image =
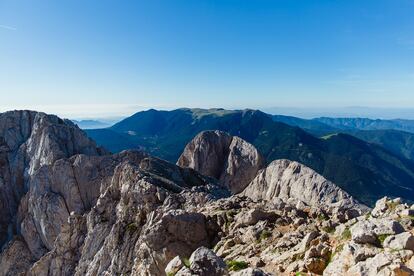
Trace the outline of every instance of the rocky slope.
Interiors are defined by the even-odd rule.
[[[220,166],[214,168],[221,174],[205,176],[191,168],[181,167],[138,151],[127,151],[112,155],[107,154],[99,149],[75,126],[56,117],[34,112],[14,112],[0,118],[1,133],[4,143],[1,147],[14,150],[2,151],[2,206],[17,206],[8,210],[10,218],[4,225],[10,232],[1,235],[5,242],[0,254],[0,275],[217,275],[288,275],[292,273],[335,275],[357,271],[356,275],[371,275],[375,272],[387,275],[410,275],[413,271],[412,207],[395,200],[382,199],[369,216],[365,214],[367,209],[353,200],[349,195],[310,169],[297,163],[285,160],[276,161],[260,171],[260,154],[244,140],[218,132],[202,133],[183,155],[188,160],[217,161]],[[237,178],[244,180],[240,170],[257,171],[251,182],[238,187],[248,186],[242,193],[231,195],[230,189]],[[6,192],[19,187],[17,196],[8,198]],[[210,166],[194,161],[194,168],[204,170]],[[16,181],[16,172],[21,173],[20,182]],[[16,163],[16,155],[24,161]],[[20,129],[19,124],[31,126]]]
[[[377,202],[376,206],[371,212],[361,216],[354,217],[355,213],[338,209],[333,212],[319,208],[310,208],[292,205],[281,200],[274,205],[264,202],[255,202],[238,197],[218,201],[204,208],[202,212],[216,217],[223,232],[223,237],[213,251],[202,248],[197,249],[189,259],[178,256],[169,262],[165,270],[167,275],[311,275],[324,275],[328,276],[347,275],[400,275],[405,276],[414,275],[414,222],[413,217],[414,207],[406,204],[397,199],[384,198]],[[221,259],[225,261],[227,268],[223,267]]]
[[[0,231],[0,246],[16,232],[15,225],[16,212],[21,198],[29,189],[29,184],[31,176],[42,166],[51,164],[58,159],[71,156],[78,153],[83,153],[89,155],[99,155],[103,152],[96,147],[95,143],[91,140],[70,121],[65,121],[57,117],[35,112],[27,111],[13,111],[0,114]]]
[[[345,207],[352,207],[359,204],[352,197],[333,183],[329,181],[311,169],[297,162],[282,159],[274,161],[270,164],[265,169],[261,170],[242,193],[242,194],[251,198],[257,201],[264,200],[272,201],[281,199],[288,200],[295,199],[310,206],[317,206],[319,205]]]

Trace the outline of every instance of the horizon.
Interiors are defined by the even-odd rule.
[[[28,110],[47,113],[59,116],[59,117],[76,121],[85,121],[90,120],[99,121],[110,124],[114,124],[137,113],[151,110],[164,111],[170,111],[180,109],[202,109],[206,110],[210,109],[239,110],[258,110],[273,115],[290,116],[305,119],[312,119],[324,117],[337,118],[361,118],[387,120],[414,120],[414,108],[410,109],[376,108],[359,106],[338,108],[327,108],[323,109],[319,108],[278,107],[264,108],[235,108],[213,107],[148,107],[129,105],[124,107],[124,113],[113,112],[100,109],[102,113],[94,113],[94,110],[86,115],[83,113],[74,114],[72,108],[66,107],[66,111],[63,111],[65,106],[54,106],[35,108],[30,108],[26,107],[7,109],[0,107],[0,113],[15,110]],[[77,106],[78,110],[80,107],[85,108],[85,106]]]
[[[405,0],[395,1],[355,1],[247,1],[234,6],[234,1],[148,1],[132,2],[92,1],[74,1],[59,3],[50,0],[36,1],[5,1],[0,2],[0,86],[4,106],[0,110],[24,108],[34,109],[73,118],[121,117],[146,108],[172,109],[184,106],[221,107],[228,109],[248,108],[264,110],[281,109],[288,115],[352,114],[347,107],[360,106],[387,112],[367,112],[365,117],[414,118],[414,102],[414,36],[412,31],[414,2]],[[289,113],[289,109],[300,110],[296,113]],[[357,111],[358,116],[364,116],[363,111]]]

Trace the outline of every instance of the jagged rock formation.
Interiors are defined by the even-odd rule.
[[[275,160],[265,168],[260,170],[264,165],[263,158],[255,147],[238,137],[234,137],[221,131],[205,131],[196,136],[186,147],[177,164],[180,166],[193,168],[202,174],[214,177],[227,187],[234,193],[241,193],[255,200],[296,200],[310,206],[327,205],[334,207],[343,207],[352,208],[358,204],[352,197],[333,183],[327,180],[313,170],[297,162],[286,160]]]
[[[350,195],[331,182],[327,180],[313,170],[297,162],[286,160],[275,160],[268,167],[260,171],[257,175],[242,193],[244,195],[256,200],[267,200],[269,201],[282,199],[286,201],[292,199],[300,201],[310,206],[314,206],[323,205],[335,207],[346,207],[351,208],[358,204]]]
[[[126,273],[156,275],[163,271],[170,255],[190,253],[199,246],[213,246],[217,233],[213,224],[203,215],[189,210],[216,198],[230,195],[213,180],[203,176],[190,169],[182,168],[139,152],[124,152],[113,155],[106,155],[79,129],[72,123],[46,114],[27,111],[6,112],[0,116],[1,158],[1,201],[3,214],[1,239],[8,242],[1,252],[0,275],[14,275],[25,271],[32,275],[63,275],[103,273],[117,274]],[[163,243],[159,237],[165,237]]]
[[[94,142],[90,139],[70,121],[63,120],[55,116],[29,111],[12,111],[0,114],[0,245],[3,245],[5,241],[11,237],[15,231],[14,226],[15,215],[21,198],[29,189],[29,179],[42,165],[49,165],[60,158],[69,157],[78,153],[86,154],[91,156],[103,154],[102,150],[97,148]]]
[[[110,155],[99,149],[73,124],[45,114],[32,112],[15,112],[0,115],[1,161],[0,202],[2,206],[1,237],[6,242],[0,253],[0,275],[167,275],[266,275],[288,275],[295,272],[331,275],[346,273],[357,275],[412,275],[414,267],[413,207],[396,200],[384,199],[378,202],[371,215],[365,215],[365,208],[356,202],[344,192],[306,167],[294,162],[281,160],[260,171],[258,152],[243,141],[217,132],[208,134],[218,136],[219,146],[206,146],[214,155],[207,157],[199,147],[200,160],[215,160],[221,164],[217,171],[224,172],[229,178],[218,177],[221,183],[190,168],[180,167],[138,151],[128,151]],[[248,176],[250,184],[245,182],[237,188],[249,185],[243,192],[232,196],[224,184],[234,188],[235,180]],[[231,141],[227,148],[220,146],[227,139]],[[259,172],[255,179],[251,175],[253,171]],[[213,163],[202,168],[215,168]],[[221,148],[226,154],[217,155]]]
[[[365,216],[359,217],[337,227],[334,235],[335,243],[335,248],[331,257],[331,261],[327,268],[324,270],[323,275],[414,275],[414,238],[413,234],[414,228],[414,223],[412,216],[414,213],[414,207],[403,203],[398,199],[383,198],[377,202],[376,206],[373,211]]]
[[[224,185],[230,189],[234,194],[243,191],[244,189],[256,175],[259,170],[264,166],[264,159],[254,146],[238,137],[234,137],[222,131],[204,131],[195,137],[185,148],[177,163],[180,167],[188,167],[194,169],[202,174],[216,178]]]
[[[150,157],[146,157],[136,162],[128,160],[119,164],[116,168],[107,187],[102,186],[102,191],[95,205],[90,212],[82,216],[72,212],[65,229],[58,236],[53,249],[39,260],[30,271],[34,275],[42,275],[46,270],[51,275],[101,275],[107,273],[111,275],[128,274],[139,275],[161,275],[171,257],[178,254],[187,255],[200,246],[206,246],[211,247],[215,242],[217,233],[212,222],[202,214],[191,211],[216,196],[220,196],[221,190],[202,176],[190,170],[182,169],[164,161]],[[75,250],[68,249],[68,244],[72,246]],[[70,259],[67,252],[71,252]],[[184,188],[188,189],[185,193]]]

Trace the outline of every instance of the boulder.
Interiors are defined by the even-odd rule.
[[[395,250],[401,250],[405,249],[409,250],[414,251],[414,237],[411,233],[407,232],[406,232],[399,234],[390,236],[385,239],[383,245],[385,248],[389,248]]]
[[[185,265],[179,256],[176,256],[175,258],[170,261],[165,269],[165,271],[166,275],[170,276],[171,275],[176,275],[176,273]]]
[[[352,235],[352,240],[357,243],[364,244],[371,244],[376,245],[377,243],[377,237],[375,233],[374,234],[374,229],[376,228],[375,224],[369,221],[359,221],[361,222],[357,222],[354,226],[352,226],[350,230]]]
[[[201,247],[193,252],[189,260],[190,262],[190,269],[193,274],[201,276],[221,276],[228,275],[227,267],[224,261],[219,257],[210,249],[203,247]]]
[[[271,276],[271,274],[269,274],[260,269],[254,268],[249,268],[230,274],[233,276]]]

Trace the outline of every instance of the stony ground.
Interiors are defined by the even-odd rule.
[[[187,275],[211,276],[222,275],[414,275],[414,240],[413,231],[414,207],[395,199],[380,199],[373,210],[357,202],[345,191],[304,165],[287,160],[276,160],[269,164],[264,164],[261,155],[251,144],[218,131],[200,133],[186,148],[177,166],[139,151],[127,151],[112,155],[101,149],[72,123],[41,113],[22,111],[0,113],[0,275],[58,276],[65,275],[132,275],[136,276]]]
[[[166,269],[167,275],[327,275],[414,275],[414,238],[413,234],[414,216],[414,207],[403,203],[398,199],[393,200],[386,198],[379,200],[373,210],[361,216],[353,217],[356,213],[325,210],[280,202],[276,205],[255,203],[245,199],[234,197],[230,199],[219,200],[205,207],[203,212],[216,218],[222,230],[222,238],[209,254],[220,260],[215,262],[216,271],[201,273],[191,264],[191,257],[189,263],[174,259]],[[222,271],[221,260],[227,263],[227,272]],[[196,258],[199,252],[195,251]]]

